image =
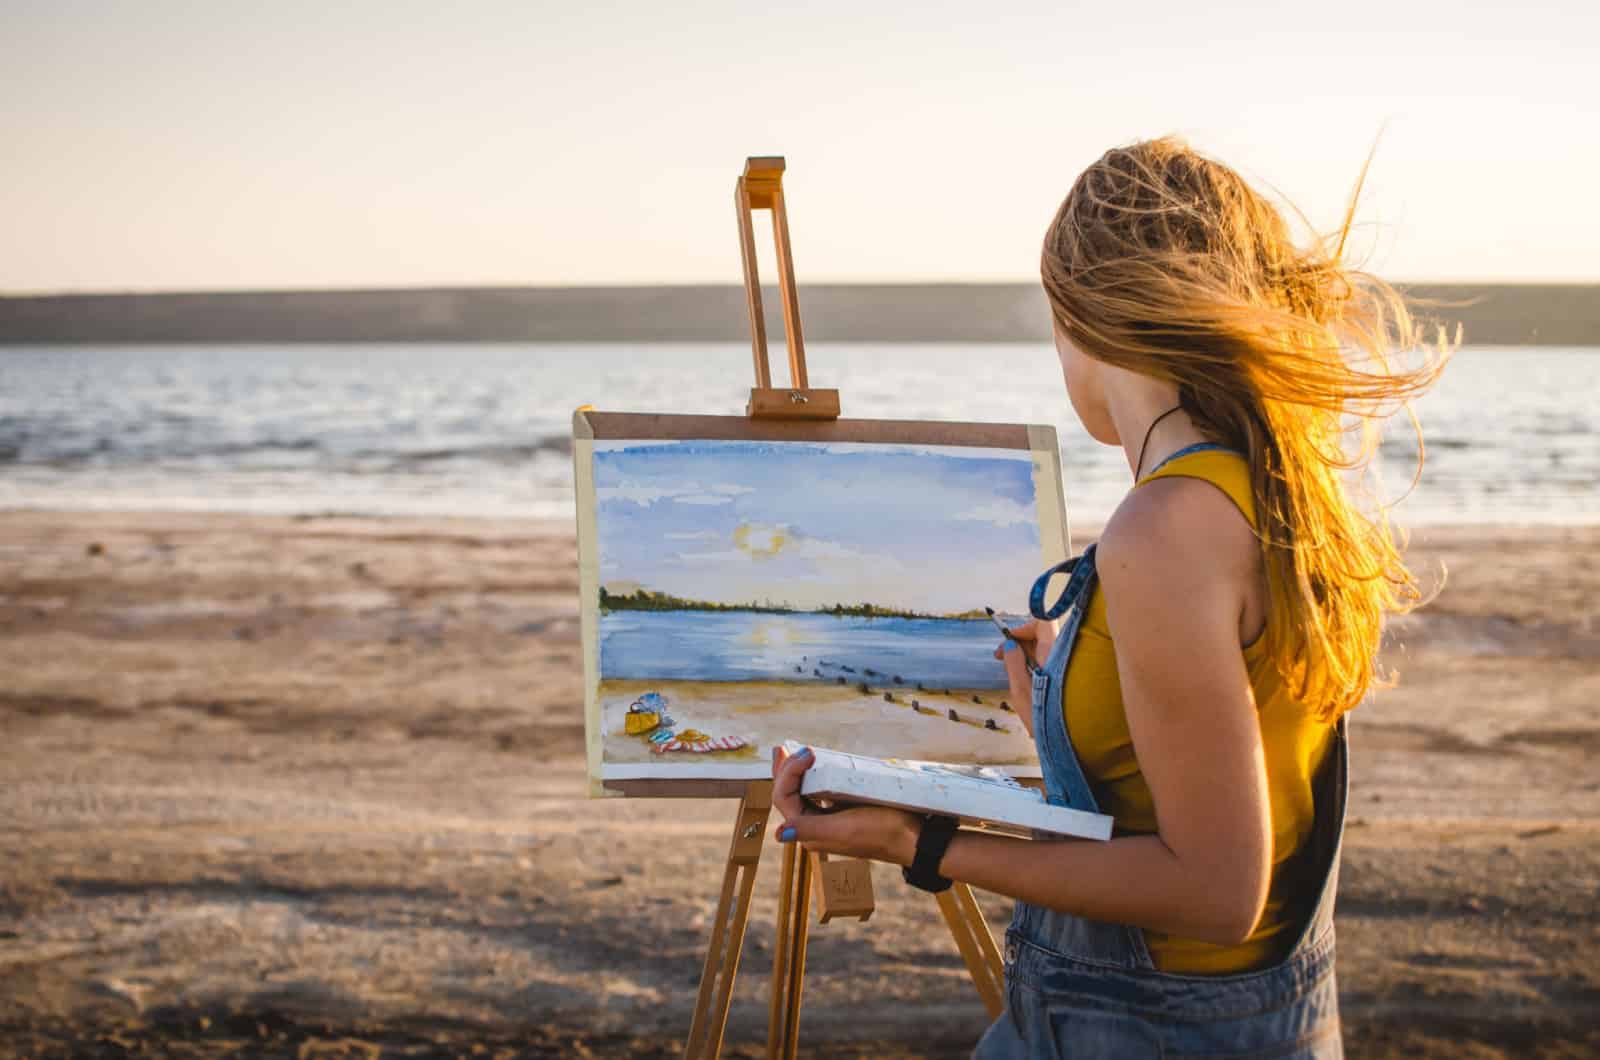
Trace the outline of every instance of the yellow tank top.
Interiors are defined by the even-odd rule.
[[[1248,939],[1239,945],[1223,946],[1154,931],[1144,933],[1154,964],[1163,972],[1207,974],[1243,971],[1271,963],[1291,941],[1294,888],[1305,884],[1297,878],[1295,858],[1311,835],[1314,815],[1312,780],[1330,745],[1335,726],[1318,721],[1287,693],[1265,651],[1264,632],[1242,651],[1257,705],[1265,754],[1274,843],[1272,881],[1262,917]],[[1124,710],[1103,592],[1097,581],[1067,668],[1063,693],[1065,718],[1074,748],[1103,812],[1114,816],[1119,833],[1156,833],[1153,800],[1134,753]],[[1181,455],[1140,479],[1135,487],[1158,478],[1181,476],[1207,480],[1227,494],[1254,527],[1255,516],[1248,461],[1239,453],[1212,449]]]

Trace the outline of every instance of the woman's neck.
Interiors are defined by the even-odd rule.
[[[1109,396],[1109,410],[1131,474],[1136,478],[1147,473],[1168,456],[1187,446],[1208,440],[1183,409],[1166,414],[1179,403],[1176,385],[1149,380],[1152,385],[1133,388],[1127,393]],[[1142,467],[1138,466],[1141,446],[1144,450]]]

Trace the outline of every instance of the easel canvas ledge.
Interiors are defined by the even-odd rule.
[[[730,416],[603,412],[584,405],[573,414],[573,450],[577,516],[581,636],[585,689],[585,726],[590,797],[743,797],[750,781],[769,776],[767,764],[680,766],[684,773],[671,777],[630,778],[608,775],[602,753],[600,686],[599,599],[600,580],[594,463],[595,442],[683,440],[876,443],[890,445],[986,448],[1030,452],[1039,534],[1038,570],[1051,566],[1070,555],[1070,532],[1064,508],[1059,450],[1055,429],[1047,425],[868,419],[786,420]],[[1038,778],[1037,765],[1006,767],[1014,776]]]

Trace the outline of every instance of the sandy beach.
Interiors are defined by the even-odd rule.
[[[574,535],[570,523],[11,511],[0,522],[0,1056],[678,1056],[688,1024],[734,816],[732,801],[586,798]],[[1427,583],[1450,571],[1435,603],[1393,624],[1389,660],[1401,678],[1352,716],[1353,790],[1338,914],[1345,1045],[1351,1056],[1590,1056],[1600,1044],[1600,528],[1417,528],[1411,552]],[[812,928],[801,1030],[803,1056],[965,1057],[988,1020],[932,900],[880,865],[873,919]],[[763,1056],[780,850],[769,840],[761,866],[724,1055]],[[1010,899],[980,895],[997,935],[1009,917]]]

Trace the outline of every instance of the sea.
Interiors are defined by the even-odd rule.
[[[0,509],[223,511],[288,515],[441,516],[563,520],[574,519],[570,426],[573,409],[589,403],[601,410],[741,414],[752,376],[749,346],[742,343],[306,344],[0,346]],[[1600,347],[1483,347],[1460,348],[1433,391],[1412,403],[1425,449],[1419,474],[1416,432],[1404,409],[1388,419],[1378,461],[1380,497],[1400,524],[1600,524]],[[1053,348],[1040,344],[812,343],[806,349],[812,385],[838,387],[848,417],[1042,423],[1055,426],[1061,446],[1069,523],[1076,527],[1101,525],[1131,484],[1123,454],[1090,439],[1072,413]]]

